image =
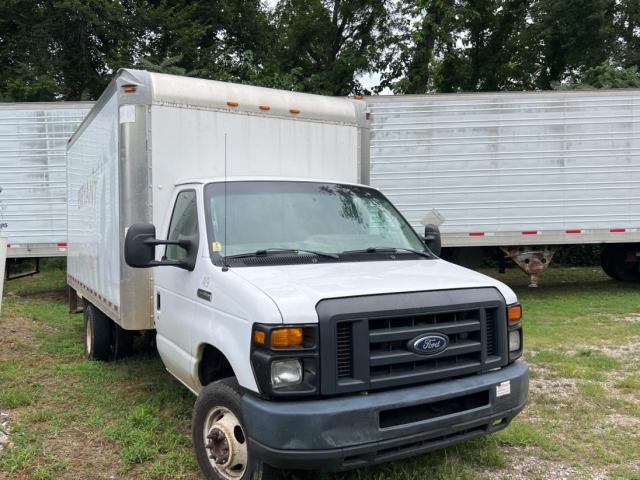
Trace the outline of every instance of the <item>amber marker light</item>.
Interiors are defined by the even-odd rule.
[[[292,328],[283,328],[272,330],[270,337],[270,344],[272,348],[282,348],[301,347],[303,343],[303,329],[298,327]]]
[[[522,308],[520,304],[515,304],[508,307],[508,319],[509,323],[515,323],[519,322],[522,318]]]
[[[125,93],[135,93],[137,90],[137,86],[133,85],[123,85],[122,88]]]
[[[264,331],[256,330],[254,333],[254,341],[256,344],[265,345],[266,335]]]
[[[290,113],[294,114],[298,114],[300,113],[300,109],[296,108],[292,108],[288,111],[290,111]]]
[[[227,101],[226,104],[230,107],[237,107],[239,106],[239,102],[233,101]]]
[[[260,104],[259,109],[263,111],[267,111],[270,110],[271,107],[267,105],[261,105]]]

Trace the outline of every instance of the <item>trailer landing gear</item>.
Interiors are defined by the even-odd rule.
[[[557,248],[556,246],[540,246],[536,247],[518,246],[516,247],[500,247],[507,257],[512,259],[523,271],[529,275],[530,280],[529,287],[538,287],[538,276],[542,274],[547,268],[551,262]]]

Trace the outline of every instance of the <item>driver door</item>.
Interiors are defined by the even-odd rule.
[[[187,384],[191,384],[191,330],[189,326],[195,312],[194,295],[198,288],[194,272],[179,267],[160,267],[154,271],[156,309],[155,316],[157,335],[157,348],[168,370]],[[180,235],[199,237],[197,195],[194,189],[187,188],[176,193],[166,238],[170,240],[177,240]],[[179,245],[166,245],[164,257],[169,260],[183,260],[188,252]]]

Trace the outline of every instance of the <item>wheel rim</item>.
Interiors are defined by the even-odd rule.
[[[89,319],[86,323],[85,336],[85,340],[86,350],[87,356],[91,356],[92,352],[92,327],[91,322]]]
[[[248,454],[246,438],[243,427],[235,414],[225,407],[218,406],[213,408],[209,413],[204,424],[203,434],[206,453],[212,467],[223,479],[240,479],[246,471]]]

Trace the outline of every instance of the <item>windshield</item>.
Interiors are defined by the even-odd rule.
[[[394,248],[424,251],[425,247],[416,233],[384,196],[375,190],[364,187],[326,183],[279,181],[246,181],[226,183],[227,208],[225,222],[225,183],[213,183],[205,186],[205,204],[209,242],[211,252],[225,256],[239,255],[269,249],[290,249],[334,253],[371,248]]]

